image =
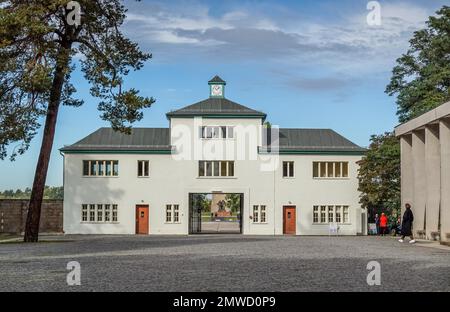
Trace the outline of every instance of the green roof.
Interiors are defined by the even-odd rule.
[[[266,114],[262,112],[255,110],[249,108],[240,104],[236,103],[225,98],[209,98],[199,102],[171,112],[170,112],[165,115],[169,118],[178,117],[191,117],[195,116],[210,117],[230,117],[228,118],[237,117],[246,117],[259,118],[266,119]]]
[[[167,128],[136,128],[132,129],[132,133],[129,135],[114,131],[112,128],[101,128],[72,145],[66,146],[60,149],[62,152],[73,153],[163,153],[170,154],[172,150],[170,143],[170,130]],[[334,155],[341,154],[362,155],[366,150],[350,141],[334,131],[330,129],[293,129],[279,128],[279,136],[278,147],[280,154],[327,154]],[[272,145],[270,135],[267,142],[263,142],[263,145],[258,149],[262,153],[268,152],[274,147],[276,143]]]
[[[217,83],[226,85],[226,82],[218,76],[217,75],[214,77],[209,81],[208,80],[208,84],[212,84]]]
[[[280,153],[303,153],[308,154],[321,153],[338,154],[336,153],[351,154],[364,154],[367,149],[362,148],[331,129],[318,129],[278,128],[279,142],[272,142],[270,132],[267,136],[267,142],[263,142],[263,146],[260,148],[260,152],[265,152],[270,151],[272,147],[278,147]]]
[[[129,151],[171,151],[170,140],[170,132],[168,128],[133,128],[130,135],[115,131],[111,128],[100,128],[86,137],[72,145],[66,146],[59,150],[63,152],[76,151]]]

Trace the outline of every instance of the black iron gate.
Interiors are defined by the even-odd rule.
[[[206,195],[203,193],[189,193],[189,234],[195,234],[208,233],[210,234],[215,233],[202,229],[202,208],[200,202],[201,195]],[[240,210],[238,214],[237,219],[239,223],[239,232],[235,231],[232,233],[242,233],[243,225],[243,212],[244,198],[244,194],[239,193],[240,201]],[[226,231],[224,232],[215,232],[218,233],[227,233]]]
[[[201,233],[201,207],[198,202],[198,197],[196,196],[197,194],[190,193],[189,196],[189,216],[190,214],[189,223],[189,233],[192,234]]]

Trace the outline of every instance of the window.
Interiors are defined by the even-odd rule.
[[[104,176],[104,174],[105,162],[101,161],[99,161],[98,164],[98,175],[100,176]]]
[[[327,165],[327,177],[332,178],[330,177],[334,177],[334,163],[332,162],[328,162]]]
[[[112,222],[118,222],[118,205],[114,204],[115,205],[107,204],[81,204],[81,222],[92,222],[99,223]],[[112,216],[111,213],[111,205],[112,207]]]
[[[227,129],[227,138],[231,139],[234,138],[234,127],[230,126],[228,126]]]
[[[319,223],[319,206],[314,206],[313,209],[313,223]]]
[[[328,221],[329,223],[333,223],[334,221],[334,206],[328,206]]]
[[[112,174],[112,163],[109,161],[107,161],[106,164],[106,171],[105,169],[106,176],[111,176]]]
[[[253,220],[252,218],[253,223],[266,223],[266,205],[254,205],[253,208]]]
[[[173,207],[174,213],[174,221],[175,223],[179,222],[179,205],[174,205],[174,209]]]
[[[283,177],[294,177],[294,162],[292,161],[284,161],[283,164]]]
[[[339,162],[335,162],[334,165],[335,173],[335,177],[341,177],[341,163]]]
[[[344,177],[348,177],[348,162],[343,162],[342,165],[342,176]]]
[[[111,220],[111,206],[110,204],[106,204],[105,207],[105,222],[110,222]]]
[[[83,161],[83,174],[84,176],[88,176],[90,171],[90,167],[89,169],[90,164],[89,161]]]
[[[108,176],[118,176],[118,161],[110,160],[83,160],[83,176],[101,176],[99,177]]]
[[[341,206],[336,206],[336,223],[341,223],[342,218],[341,217]]]
[[[85,204],[83,204],[82,207],[82,222],[87,222],[88,220],[88,206]]]
[[[261,218],[261,223],[265,223],[266,221],[266,207],[265,205],[261,205],[260,208],[261,216],[260,220]]]
[[[167,204],[166,207],[166,223],[179,223],[179,205],[177,204]]]
[[[138,177],[149,177],[149,161],[147,160],[138,160]]]
[[[349,206],[335,205],[327,205],[329,206],[322,205],[324,206],[315,205],[313,208],[313,224],[324,224],[337,223],[344,224],[350,222],[349,217]]]
[[[117,222],[118,220],[118,206],[116,205],[112,205],[112,220],[113,222]]]
[[[200,138],[205,139],[230,139],[234,138],[234,127],[230,126],[204,126],[200,127]]]
[[[313,162],[313,178],[337,178],[348,177],[348,162]]]
[[[103,220],[103,206],[102,204],[98,204],[97,207],[97,222],[102,222]]]
[[[321,162],[320,165],[320,171],[319,176],[322,177],[326,177],[326,164],[325,162]]]
[[[343,206],[343,223],[349,223],[349,207],[347,206]]]
[[[233,177],[234,175],[234,162],[232,161],[199,161],[199,177]]]
[[[113,166],[113,176],[118,176],[119,169],[118,166],[118,161],[114,161],[112,162]]]
[[[171,221],[172,223],[172,210],[171,205],[166,205],[166,222],[170,223]]]
[[[322,223],[326,223],[326,206],[321,206],[321,213],[320,222]]]
[[[258,207],[259,209],[258,205],[254,205],[253,208],[253,223],[258,223],[259,221],[259,211]]]
[[[95,222],[95,206],[96,205],[92,204],[90,205],[89,206],[89,221],[91,222]]]

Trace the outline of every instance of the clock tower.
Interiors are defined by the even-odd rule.
[[[210,98],[224,98],[224,94],[226,82],[216,75],[216,76],[209,81],[208,84],[210,87]]]

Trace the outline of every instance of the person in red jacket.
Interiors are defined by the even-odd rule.
[[[388,219],[384,212],[381,216],[380,219],[380,232],[383,237],[386,233],[388,224]]]

